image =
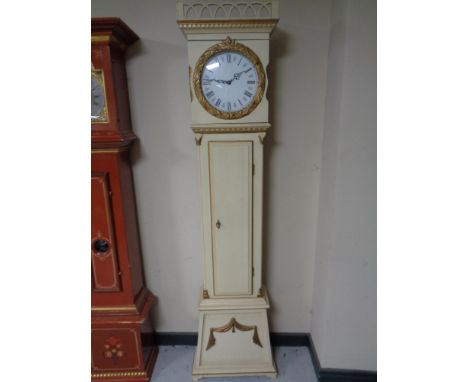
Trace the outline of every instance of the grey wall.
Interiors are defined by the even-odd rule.
[[[323,367],[331,367],[376,370],[376,2],[372,0],[334,0],[332,4],[330,49],[329,53],[325,126],[322,147],[322,167],[320,183],[319,221],[312,308],[311,333]]]
[[[176,23],[175,0],[92,0],[92,16],[119,16],[141,37],[141,41],[129,49],[127,56],[127,69],[133,127],[140,140],[133,155],[135,185],[146,279],[149,287],[158,297],[159,303],[153,313],[157,331],[196,331],[198,326],[197,307],[202,280],[201,236],[198,182],[197,152],[190,126],[187,44]],[[312,282],[320,175],[321,145],[325,106],[330,6],[328,0],[314,1],[287,0],[280,5],[280,22],[273,35],[271,46],[271,64],[268,69],[271,86],[270,96],[272,131],[266,142],[265,200],[264,207],[264,273],[271,297],[271,330],[279,332],[308,332],[310,328],[310,313],[312,301]]]

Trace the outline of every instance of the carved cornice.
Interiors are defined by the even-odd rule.
[[[279,4],[278,0],[253,0],[231,1],[197,0],[186,0],[177,2],[177,12],[178,24],[185,35],[192,33],[215,33],[219,31],[238,32],[261,32],[270,33],[275,27],[278,21],[279,13]]]
[[[279,4],[279,0],[252,0],[230,1],[226,0],[222,1],[206,0],[183,0],[177,2],[177,15],[179,20],[195,20],[232,19],[273,19],[278,18]]]
[[[101,18],[92,18],[91,23],[91,30],[92,34],[91,39],[92,43],[114,43],[124,51],[129,46],[139,39],[139,36],[119,18],[111,17],[103,17]]]

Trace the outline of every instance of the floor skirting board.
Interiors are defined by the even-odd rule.
[[[155,335],[156,344],[161,346],[178,345],[182,345],[197,346],[197,332],[157,332]]]
[[[313,341],[309,333],[271,333],[270,338],[272,346],[303,346],[308,347],[311,357],[312,362],[317,378],[321,382],[377,382],[377,373],[372,371],[346,369],[322,368],[318,357],[315,348]],[[174,345],[182,345],[197,346],[197,332],[157,332],[155,336],[156,343],[161,346]]]
[[[155,334],[156,343],[161,346],[174,345],[182,345],[197,346],[197,332],[159,332]],[[270,339],[272,346],[304,346],[309,347],[309,342],[308,335],[304,333],[270,333]]]

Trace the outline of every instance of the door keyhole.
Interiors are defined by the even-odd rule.
[[[217,230],[218,229],[220,229],[221,225],[220,220],[219,222],[219,218],[216,223]]]

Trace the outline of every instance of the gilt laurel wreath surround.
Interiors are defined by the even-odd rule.
[[[204,53],[199,59],[196,64],[193,75],[193,87],[197,98],[201,105],[211,114],[221,119],[238,119],[251,113],[261,101],[265,90],[265,72],[260,60],[256,54],[251,49],[244,45],[236,42],[229,37],[226,38],[226,39],[207,50]],[[213,107],[205,98],[202,91],[202,74],[205,63],[216,54],[223,52],[232,52],[230,51],[240,53],[247,57],[254,65],[257,72],[259,84],[252,101],[247,108],[233,112],[227,112],[221,111]]]

